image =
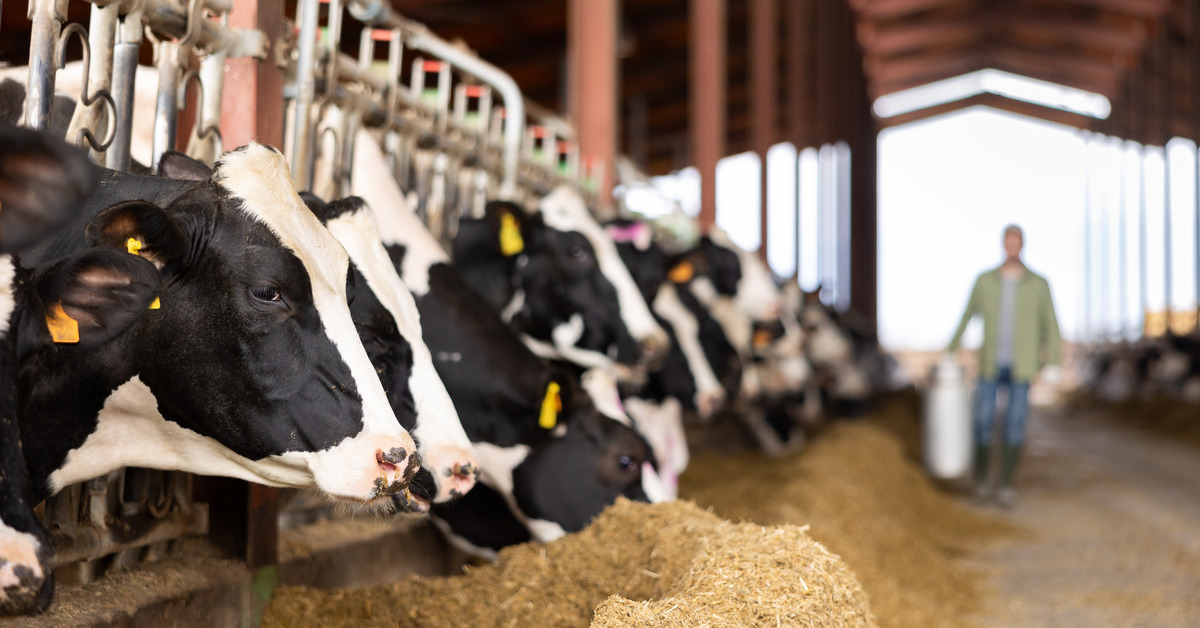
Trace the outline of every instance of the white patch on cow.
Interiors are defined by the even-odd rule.
[[[847,333],[836,325],[826,309],[818,304],[804,308],[802,315],[805,325],[811,329],[807,337],[809,358],[812,364],[819,368],[834,368],[851,360],[853,348],[851,339]]]
[[[550,343],[525,334],[521,335],[522,341],[531,352],[544,359],[562,359],[587,368],[615,371],[614,361],[606,355],[595,351],[577,348],[575,345],[584,333],[585,325],[581,314],[573,314],[567,322],[561,323],[552,330]]]
[[[590,369],[581,375],[581,385],[587,393],[600,413],[627,426],[637,429],[627,414],[621,400],[616,380],[610,372],[600,369]]]
[[[509,323],[525,306],[525,291],[519,288],[514,291],[513,297],[501,312],[500,317],[505,323]]]
[[[22,583],[16,572],[17,567],[24,567],[30,570],[32,576],[40,582],[44,577],[41,563],[38,558],[38,552],[41,547],[40,541],[31,534],[13,529],[0,520],[0,603],[7,599],[10,587],[15,594]]]
[[[543,543],[547,543],[561,538],[568,533],[559,524],[552,521],[530,518],[526,518],[523,522],[536,541]]]
[[[316,485],[333,496],[357,500],[368,500],[374,498],[374,482],[381,474],[375,459],[375,447],[361,456],[353,450],[361,445],[362,435],[344,441],[336,447],[320,452],[291,452],[258,460],[252,460],[239,456],[217,441],[167,420],[159,413],[156,399],[148,387],[136,376],[112,392],[97,416],[97,426],[80,447],[69,452],[62,466],[49,475],[49,485],[55,494],[66,486],[104,475],[125,466],[187,471],[200,474],[227,476],[277,487],[306,488]],[[345,466],[333,476],[323,476],[318,468],[327,457],[331,463]],[[322,477],[334,477],[342,481],[341,486],[322,483]],[[380,445],[393,443],[392,439],[383,439]]]
[[[650,503],[660,503],[671,501],[675,498],[672,491],[658,474],[652,465],[648,462],[644,462],[642,466],[642,487]]]
[[[699,324],[696,318],[679,299],[675,284],[665,283],[661,287],[653,304],[654,311],[670,323],[674,330],[676,341],[685,358],[697,391],[695,401],[697,408],[715,403],[710,400],[723,398],[725,391],[707,359],[699,339]]]
[[[376,217],[381,238],[385,245],[401,244],[406,248],[401,271],[405,283],[413,294],[419,297],[429,292],[429,268],[434,264],[451,262],[448,255],[416,214],[418,196],[414,191],[406,195],[399,187],[376,140],[367,130],[359,129],[354,145],[354,166],[351,186],[353,194],[362,198],[377,211]]]
[[[545,222],[551,228],[565,232],[575,231],[585,236],[594,249],[601,272],[616,289],[621,316],[631,336],[639,341],[648,341],[663,346],[667,343],[665,332],[658,324],[623,262],[612,239],[588,211],[584,199],[576,192],[567,186],[560,186],[539,201],[539,209]]]
[[[490,486],[506,496],[511,495],[513,490],[513,470],[522,463],[529,454],[532,449],[527,445],[520,444],[509,447],[501,447],[487,442],[476,442],[475,447],[479,457],[481,468],[481,479]]]
[[[855,363],[847,363],[838,368],[831,392],[834,397],[842,399],[859,400],[867,398],[870,393],[870,386],[867,375]]]
[[[15,275],[15,264],[11,255],[0,255],[0,339],[5,338],[12,322],[11,320],[16,304],[13,286]]]
[[[713,243],[735,252],[740,262],[741,273],[736,292],[736,300],[740,309],[752,320],[760,322],[774,320],[779,316],[782,306],[782,296],[778,287],[772,279],[769,271],[764,262],[758,256],[735,245],[725,232],[717,228],[712,228],[708,234]]]
[[[670,499],[675,499],[678,491],[678,478],[687,467],[690,456],[683,424],[683,409],[677,399],[669,398],[659,404],[649,400],[634,397],[625,399],[624,404],[629,416],[635,421],[638,430],[651,445],[658,463],[658,475],[665,489],[666,496]]]
[[[419,312],[412,295],[397,273],[380,239],[375,213],[368,205],[355,212],[343,214],[327,223],[327,228],[344,247],[373,294],[392,316],[401,335],[412,347],[413,371],[409,383],[417,411],[416,426],[413,433],[417,440],[423,466],[431,469],[437,486],[436,502],[446,501],[467,492],[474,483],[474,476],[465,476],[459,472],[478,468],[479,462],[449,395],[435,370],[429,349],[423,340]]]

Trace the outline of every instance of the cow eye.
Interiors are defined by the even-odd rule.
[[[574,260],[580,262],[586,262],[591,258],[589,251],[581,245],[577,244],[571,246],[568,250],[570,257]]]
[[[249,290],[252,297],[259,301],[270,303],[282,303],[282,295],[279,290],[272,286],[252,286]]]
[[[618,465],[621,471],[628,473],[635,471],[638,467],[637,461],[631,456],[622,454],[618,457]]]

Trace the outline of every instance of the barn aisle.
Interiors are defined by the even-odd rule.
[[[1028,626],[1200,626],[1200,482],[1200,449],[1108,419],[1095,409],[1076,411],[1062,407],[1042,410],[1031,417],[1029,454],[1017,480],[1022,500],[1013,512],[987,509],[1027,531],[1023,534],[991,544],[966,562],[991,575],[985,580],[992,593],[986,597],[980,625],[991,627]]]

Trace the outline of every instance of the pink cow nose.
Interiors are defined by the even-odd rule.
[[[380,496],[393,494],[407,488],[416,475],[420,465],[420,459],[417,453],[413,452],[410,453],[401,448],[392,448],[386,451],[381,449],[376,451],[376,460],[382,476],[377,480],[377,489]]]

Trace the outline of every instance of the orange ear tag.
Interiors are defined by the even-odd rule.
[[[553,381],[548,384],[544,398],[541,407],[539,418],[539,426],[545,429],[550,430],[555,428],[557,424],[557,417],[562,408],[562,404],[560,394],[560,385]]]
[[[524,244],[516,218],[508,212],[502,214],[499,235],[499,243],[502,254],[508,257],[519,254],[524,250]]]
[[[695,272],[694,268],[690,262],[685,261],[678,264],[668,271],[668,279],[674,283],[685,283],[694,277]]]
[[[760,329],[754,332],[753,341],[753,346],[757,349],[761,349],[766,347],[770,344],[771,338],[771,333],[767,330]]]
[[[80,339],[78,322],[64,312],[61,301],[52,304],[46,317],[46,323],[54,343],[78,343]]]

